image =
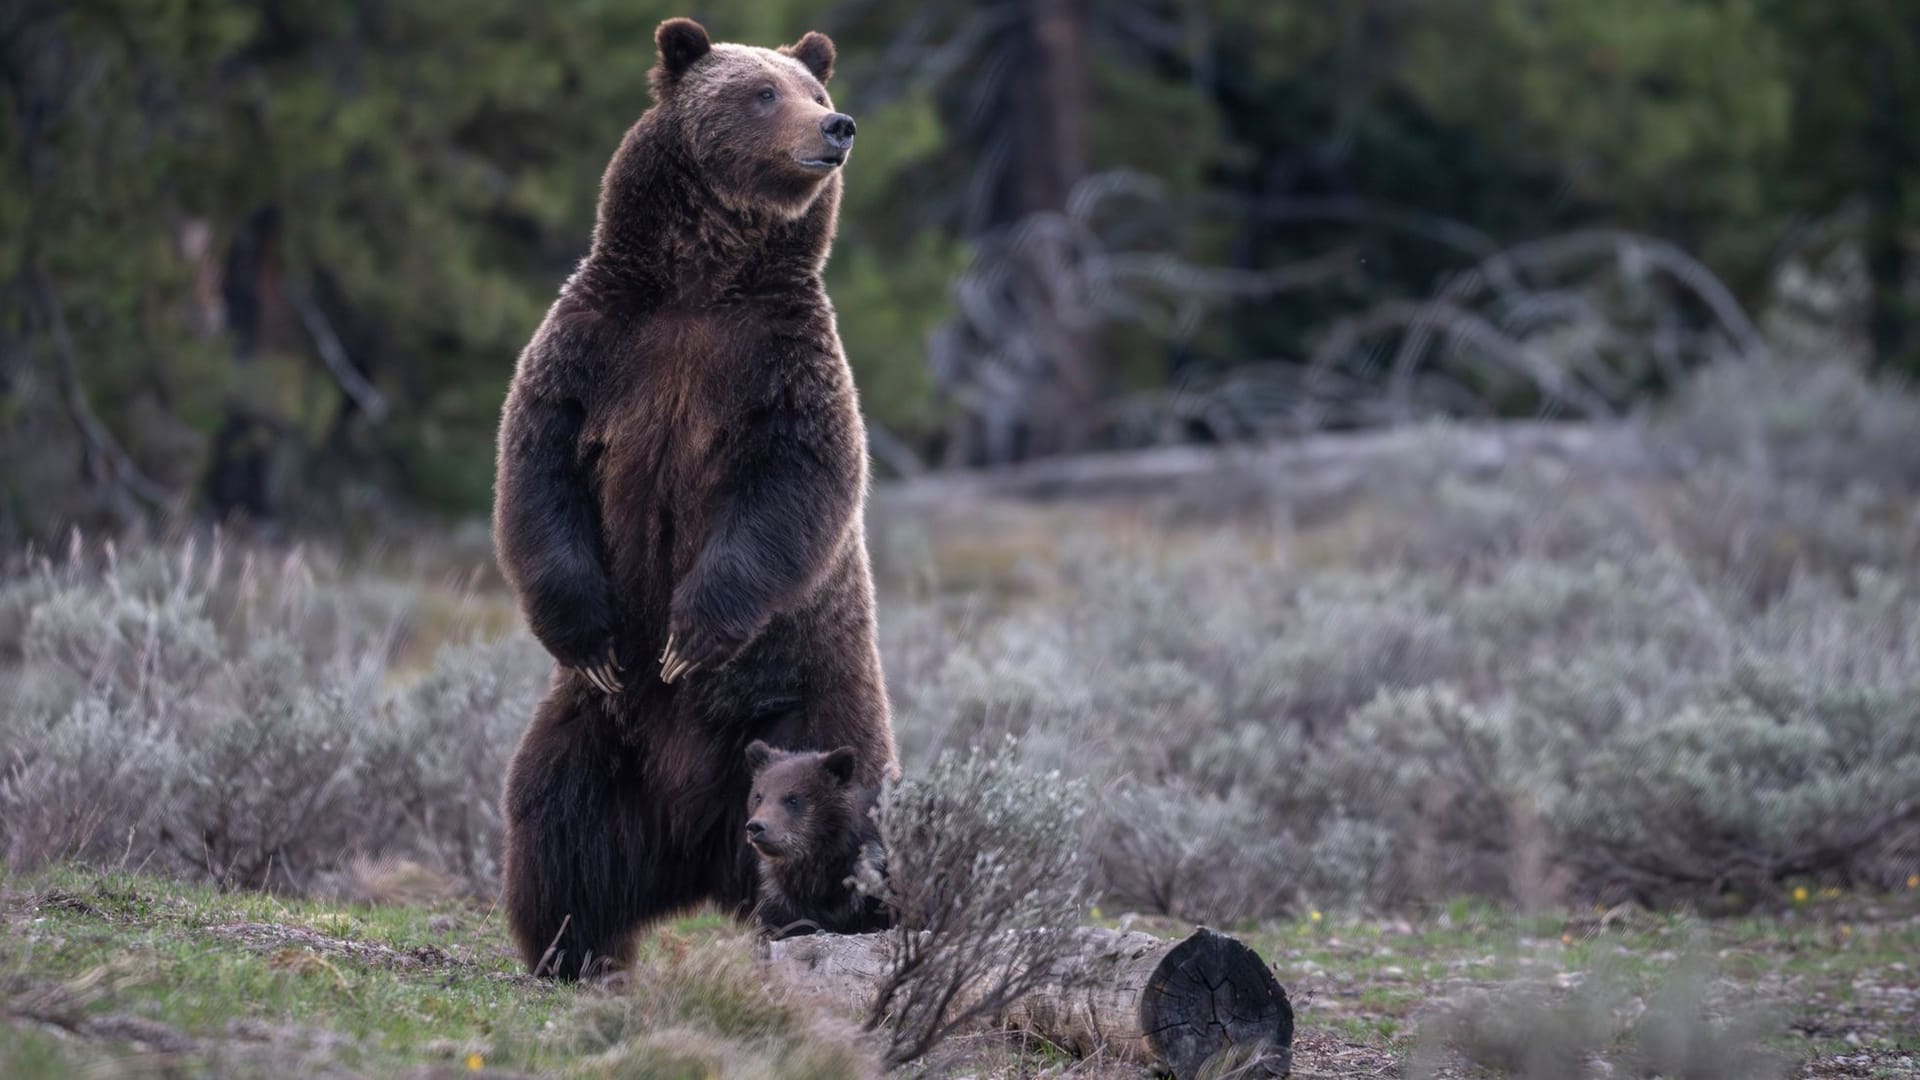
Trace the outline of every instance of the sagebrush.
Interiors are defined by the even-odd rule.
[[[1513,460],[1463,474],[1434,467],[1453,431],[1436,427],[1368,474],[1344,507],[1292,514],[1284,484],[1254,494],[1240,515],[1199,523],[1138,513],[1117,529],[1093,510],[1020,540],[1016,556],[964,548],[878,506],[873,530],[884,573],[880,631],[908,777],[964,777],[926,767],[946,751],[997,758],[1003,736],[1019,736],[1023,769],[1088,786],[1090,812],[1077,842],[1103,904],[1223,924],[1340,902],[1389,906],[1465,891],[1531,905],[1631,897],[1658,904],[1705,890],[1761,901],[1800,878],[1858,886],[1895,885],[1920,869],[1920,492],[1920,399],[1840,365],[1777,362],[1714,368],[1641,432],[1654,466],[1587,474],[1555,460]],[[201,540],[113,546],[84,540],[60,556],[21,558],[0,584],[0,849],[15,866],[68,857],[303,892],[340,889],[367,860],[405,860],[484,896],[494,888],[498,787],[512,743],[544,688],[551,661],[504,618],[498,591],[457,575],[354,567],[323,555]]]

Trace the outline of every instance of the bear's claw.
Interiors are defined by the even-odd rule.
[[[598,689],[610,696],[619,694],[624,688],[618,673],[623,669],[619,663],[613,647],[609,646],[607,659],[604,663],[580,669],[582,674]]]
[[[661,677],[664,683],[672,684],[681,676],[690,674],[699,667],[698,663],[679,655],[674,634],[670,634],[666,647],[660,659],[661,665]]]

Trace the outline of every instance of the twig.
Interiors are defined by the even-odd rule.
[[[548,973],[556,973],[564,953],[558,946],[570,924],[571,914],[564,916],[561,924],[549,945],[536,965],[532,973],[535,978],[539,978]]]
[[[372,421],[378,422],[387,415],[388,403],[383,394],[366,379],[352,363],[343,344],[319,306],[301,290],[289,288],[285,290],[286,299],[300,316],[304,326],[312,338],[324,364],[348,398]]]
[[[1589,417],[1607,418],[1616,412],[1607,401],[1574,382],[1524,342],[1515,340],[1480,316],[1444,301],[1391,301],[1337,325],[1310,360],[1308,380],[1330,368],[1355,346],[1373,334],[1390,329],[1441,329],[1448,336],[1471,344],[1530,378],[1545,393],[1573,405]],[[1399,380],[1410,374],[1410,370],[1395,372]]]
[[[926,472],[926,465],[915,451],[905,442],[876,420],[868,418],[866,424],[869,444],[872,454],[898,476],[904,478],[918,477]]]
[[[78,374],[77,354],[58,295],[44,275],[37,270],[29,270],[28,275],[47,323],[63,400],[69,417],[87,444],[89,460],[100,464],[99,476],[152,509],[164,508],[171,500],[171,495],[165,488],[145,476],[88,405]]]

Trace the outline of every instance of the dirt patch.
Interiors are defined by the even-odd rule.
[[[1326,1078],[1380,1076],[1399,1076],[1401,1072],[1401,1059],[1390,1051],[1347,1041],[1336,1034],[1325,1030],[1297,1029],[1293,1046],[1294,1062],[1292,1077],[1296,1080],[1316,1080]]]
[[[472,958],[451,953],[429,944],[400,949],[382,944],[338,937],[300,926],[263,923],[234,923],[206,927],[201,932],[238,943],[253,951],[267,955],[271,964],[286,968],[299,968],[313,962],[306,958],[344,959],[366,966],[392,971],[457,973],[536,988],[550,985],[528,975],[482,970],[481,965]]]

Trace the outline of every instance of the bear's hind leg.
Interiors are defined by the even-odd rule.
[[[635,864],[629,833],[638,824],[623,814],[619,747],[603,736],[608,727],[594,702],[565,702],[568,690],[558,686],[528,729],[510,767],[507,780],[503,904],[511,933],[529,970],[537,975],[573,979],[627,966],[632,957],[635,933],[642,918],[637,875],[646,873],[644,864]],[[585,715],[568,715],[570,704],[584,706]]]

